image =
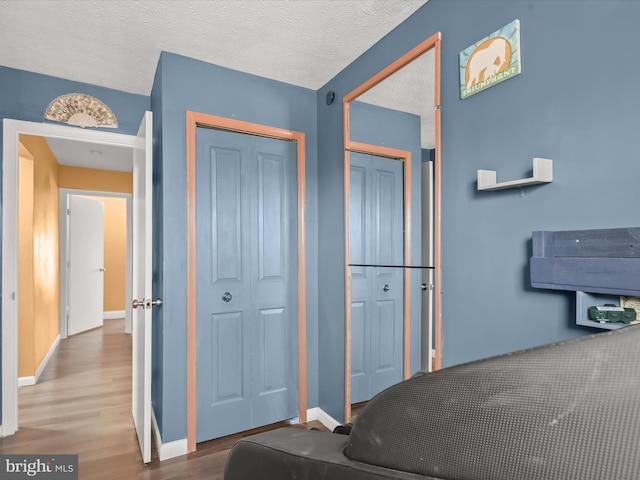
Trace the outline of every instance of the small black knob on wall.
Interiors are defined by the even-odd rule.
[[[333,102],[335,97],[335,93],[333,91],[329,91],[326,95],[326,103],[327,105],[331,105]]]

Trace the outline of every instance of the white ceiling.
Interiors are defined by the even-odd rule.
[[[47,142],[52,152],[60,165],[64,165],[105,170],[113,170],[131,172],[133,159],[133,149],[129,147],[99,144],[55,138],[46,138]]]
[[[245,72],[317,90],[425,3],[426,0],[56,0],[0,0],[0,65],[145,95],[150,93],[160,52],[164,50]]]

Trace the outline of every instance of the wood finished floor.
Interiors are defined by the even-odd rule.
[[[172,479],[222,479],[224,466],[229,450],[236,441],[251,432],[231,436],[199,444],[195,453],[160,462],[153,445],[151,463],[143,466],[131,414],[131,339],[124,331],[124,320],[108,320],[103,327],[62,340],[36,385],[21,387],[19,391],[19,430],[15,435],[0,439],[0,454],[79,454],[79,479],[84,480],[119,479],[167,480]],[[311,422],[304,425],[291,425],[290,428],[315,428],[326,430],[319,422]]]

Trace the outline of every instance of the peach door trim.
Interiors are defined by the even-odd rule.
[[[186,111],[187,195],[187,447],[189,453],[196,450],[196,318],[196,140],[196,127],[211,128],[233,132],[262,136],[287,141],[294,141],[297,145],[298,193],[298,366],[299,416],[300,422],[306,422],[307,412],[306,290],[306,210],[305,137],[304,133],[190,111]]]

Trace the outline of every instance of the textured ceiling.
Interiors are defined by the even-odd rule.
[[[149,96],[160,52],[164,50],[234,69],[313,89],[318,89],[423,4],[424,0],[107,0],[0,0],[0,65],[42,73]]]
[[[424,4],[426,0],[0,0],[0,65],[145,95],[150,94],[160,52],[165,50],[214,64],[316,90],[323,85]],[[430,82],[433,78],[433,67],[427,61],[386,81],[374,91],[368,93],[367,101],[383,106],[410,111],[423,116],[423,148],[433,148],[433,106]],[[93,162],[108,164],[110,154],[89,154],[101,149],[87,144],[81,153],[77,145],[68,150],[62,141],[52,146],[61,163],[82,164],[78,157],[89,155]],[[423,101],[431,96],[431,103]]]

